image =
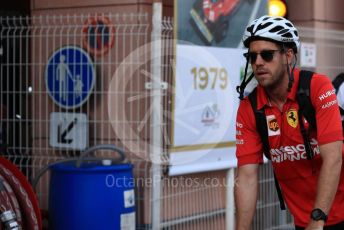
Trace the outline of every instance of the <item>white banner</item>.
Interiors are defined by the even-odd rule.
[[[229,168],[236,167],[237,161],[235,155],[235,147],[229,147],[225,148],[219,148],[200,150],[180,152],[172,153],[170,158],[171,164],[169,171],[169,175],[179,175],[193,173],[208,171],[228,169]]]
[[[173,142],[174,146],[171,150],[171,164],[175,166],[185,163],[189,164],[201,158],[206,159],[208,154],[211,160],[210,154],[221,154],[212,162],[206,160],[208,167],[204,170],[209,170],[209,166],[214,163],[214,168],[219,168],[215,165],[223,164],[223,161],[233,161],[234,154],[229,154],[229,147],[234,146],[235,138],[235,125],[236,113],[239,102],[236,86],[240,84],[240,75],[242,74],[245,64],[245,60],[242,54],[245,51],[241,49],[223,48],[205,47],[185,45],[177,45],[177,50],[175,92],[173,118]],[[183,162],[183,157],[177,157],[172,154],[187,154],[193,152],[191,159],[187,157],[187,161]],[[221,151],[213,148],[222,148]]]

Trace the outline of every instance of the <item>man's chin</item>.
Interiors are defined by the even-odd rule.
[[[263,87],[264,88],[269,87],[271,85],[270,82],[264,79],[259,79],[261,80],[257,80],[259,85]]]

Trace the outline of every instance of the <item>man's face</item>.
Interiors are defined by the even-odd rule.
[[[251,57],[250,62],[254,73],[257,80],[259,84],[265,88],[273,88],[281,84],[285,75],[287,78],[286,71],[286,57],[285,53],[280,51],[281,48],[276,44],[272,42],[268,41],[261,40],[259,41],[252,41],[250,44],[250,49]]]

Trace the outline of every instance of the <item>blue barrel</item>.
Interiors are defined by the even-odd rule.
[[[80,229],[84,230],[105,229],[135,229],[135,208],[134,181],[132,171],[132,164],[105,165],[98,163],[83,163],[80,167],[76,167],[76,161],[53,164],[50,169],[51,173],[49,196],[49,229],[58,230]]]

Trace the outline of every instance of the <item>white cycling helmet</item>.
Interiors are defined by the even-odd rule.
[[[294,51],[296,54],[299,48],[300,43],[297,29],[294,26],[290,21],[282,17],[274,17],[265,15],[251,22],[247,27],[244,34],[243,39],[244,47],[248,48],[251,41],[263,39],[264,40],[270,40],[275,41],[280,43],[284,43],[292,45],[294,47]]]

